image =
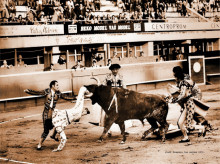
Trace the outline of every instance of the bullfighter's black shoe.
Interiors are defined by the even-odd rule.
[[[90,122],[88,123],[92,124],[96,126],[100,126],[99,123]]]
[[[190,142],[190,139],[185,139],[187,140],[180,140],[179,143],[183,143]]]
[[[37,150],[42,150],[42,147],[38,145],[37,148]]]

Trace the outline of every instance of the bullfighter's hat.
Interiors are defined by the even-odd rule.
[[[118,69],[120,69],[122,67],[118,64],[112,64],[109,68],[109,70]]]

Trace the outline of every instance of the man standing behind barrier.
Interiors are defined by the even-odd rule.
[[[57,81],[55,80],[54,80],[50,82],[50,88],[40,91],[36,91],[28,89],[24,90],[24,92],[25,92],[32,95],[42,95],[46,97],[45,102],[44,110],[42,115],[43,119],[43,123],[44,129],[43,133],[42,133],[40,141],[37,147],[38,150],[41,150],[42,143],[43,143],[49,133],[50,130],[53,129],[52,118],[52,113],[54,110],[56,106],[56,104],[59,98],[61,98],[67,100],[72,100],[76,98],[74,97],[70,97],[66,95],[61,93],[59,90],[59,86]],[[56,139],[55,137],[57,133],[55,129],[51,137],[53,139],[57,141],[59,141],[57,137]]]
[[[126,90],[126,85],[124,83],[123,76],[118,73],[120,68],[122,67],[118,64],[112,64],[111,66],[110,64],[109,70],[111,70],[111,73],[107,74],[107,77],[106,75],[104,82],[103,80],[103,85],[107,85],[112,87],[115,88],[125,88]],[[111,127],[108,133],[109,136],[111,136]],[[102,109],[101,116],[102,117],[103,110]],[[104,122],[103,124],[105,124]],[[102,124],[102,121],[101,122]]]

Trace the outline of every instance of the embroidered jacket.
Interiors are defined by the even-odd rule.
[[[107,75],[104,81],[103,80],[103,85],[106,85],[114,87],[121,87],[126,88],[126,85],[124,84],[123,77],[122,75],[118,74],[115,76],[111,73],[109,74],[107,74]]]
[[[178,96],[176,101],[183,100],[181,99],[193,97],[198,99],[202,99],[200,98],[202,97],[200,88],[191,80],[187,80],[185,79],[181,81],[180,81],[178,85],[177,86],[180,90],[180,92],[179,96]]]
[[[67,94],[64,94],[59,91],[57,91],[54,93],[53,100],[52,109],[50,106],[52,99],[52,93],[50,88],[47,88],[47,89],[40,91],[36,91],[28,89],[28,91],[26,93],[33,95],[41,95],[46,97],[45,102],[45,109],[48,110],[49,110],[50,107],[53,111],[56,106],[56,104],[59,98],[61,98],[67,100],[74,100],[75,98],[76,97],[72,97],[65,95]]]

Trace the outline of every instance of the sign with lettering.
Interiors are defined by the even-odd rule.
[[[199,30],[209,30],[220,29],[220,22],[197,22],[193,23],[144,23],[144,31],[182,31]]]
[[[96,24],[82,25],[78,24],[78,33],[102,33],[123,32],[130,32],[134,31],[134,29],[133,24],[127,23],[123,23],[118,24]],[[138,27],[139,29],[138,25],[136,25],[136,29],[137,31],[141,31],[141,24],[140,25],[139,24],[140,28],[139,30]]]
[[[77,25],[68,25],[68,33],[77,33]]]
[[[135,23],[133,24],[134,26],[134,31],[141,31],[141,23]]]
[[[40,35],[45,35],[64,34],[64,25],[60,24],[61,25],[25,25],[7,26],[0,26],[0,36],[23,36]]]

